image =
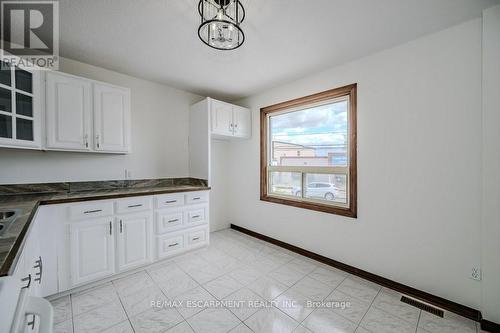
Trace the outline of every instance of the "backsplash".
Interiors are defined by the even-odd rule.
[[[0,185],[0,195],[14,195],[40,193],[79,192],[112,189],[135,188],[164,187],[177,186],[207,186],[207,181],[202,179],[192,178],[162,178],[158,179],[128,180],[91,181],[85,182],[67,182],[45,183],[23,184],[18,184]]]

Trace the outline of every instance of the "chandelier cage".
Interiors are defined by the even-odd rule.
[[[198,9],[201,19],[201,23],[198,29],[198,36],[206,45],[219,50],[233,50],[241,46],[245,39],[244,33],[240,26],[245,17],[245,9],[239,0],[199,0]]]

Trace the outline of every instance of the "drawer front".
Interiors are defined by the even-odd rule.
[[[162,208],[179,206],[184,205],[185,202],[183,194],[167,194],[163,195],[160,195],[155,197],[156,203],[156,208]]]
[[[178,229],[183,227],[184,223],[184,213],[181,211],[172,211],[168,212],[157,212],[156,217],[156,231],[159,235],[170,231]]]
[[[167,256],[171,253],[184,248],[184,234],[180,234],[176,236],[165,235],[157,237],[157,253],[159,258]]]
[[[149,210],[151,209],[151,199],[147,197],[135,197],[137,198],[123,199],[119,200],[115,202],[116,212],[117,214],[121,214],[130,213]]]
[[[186,193],[186,204],[192,204],[203,203],[208,202],[208,193],[207,191],[203,191],[201,192],[190,192]]]
[[[206,223],[205,222],[206,209],[203,207],[204,208],[193,209],[187,210],[186,213],[187,219],[187,223],[190,225],[194,225]]]
[[[205,229],[204,229],[188,233],[188,245],[195,245],[199,243],[205,243],[207,239],[207,230]]]
[[[113,202],[109,201],[104,202],[100,201],[92,202],[81,204],[71,205],[69,208],[69,214],[71,219],[83,219],[90,218],[103,217],[113,215]]]

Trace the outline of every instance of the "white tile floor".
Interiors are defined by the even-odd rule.
[[[392,333],[470,333],[480,332],[475,322],[447,312],[444,319],[432,315],[400,302],[400,294],[375,284],[269,244],[231,230],[225,230],[211,234],[211,246],[149,267],[144,270],[85,291],[69,295],[53,301],[55,312],[55,333],[111,332],[115,333],[184,332],[208,333],[231,332],[279,333],[283,332]],[[151,307],[151,301],[157,301],[162,307]]]

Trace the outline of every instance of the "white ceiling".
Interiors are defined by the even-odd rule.
[[[247,40],[242,47],[233,51],[217,51],[206,46],[198,39],[197,32],[199,17],[197,10],[198,0],[60,0],[60,17],[61,55],[70,58],[131,75],[162,83],[203,95],[230,100],[251,95],[302,76],[355,59],[479,16],[483,9],[500,2],[500,0],[248,0],[242,0],[248,14],[242,25]]]

